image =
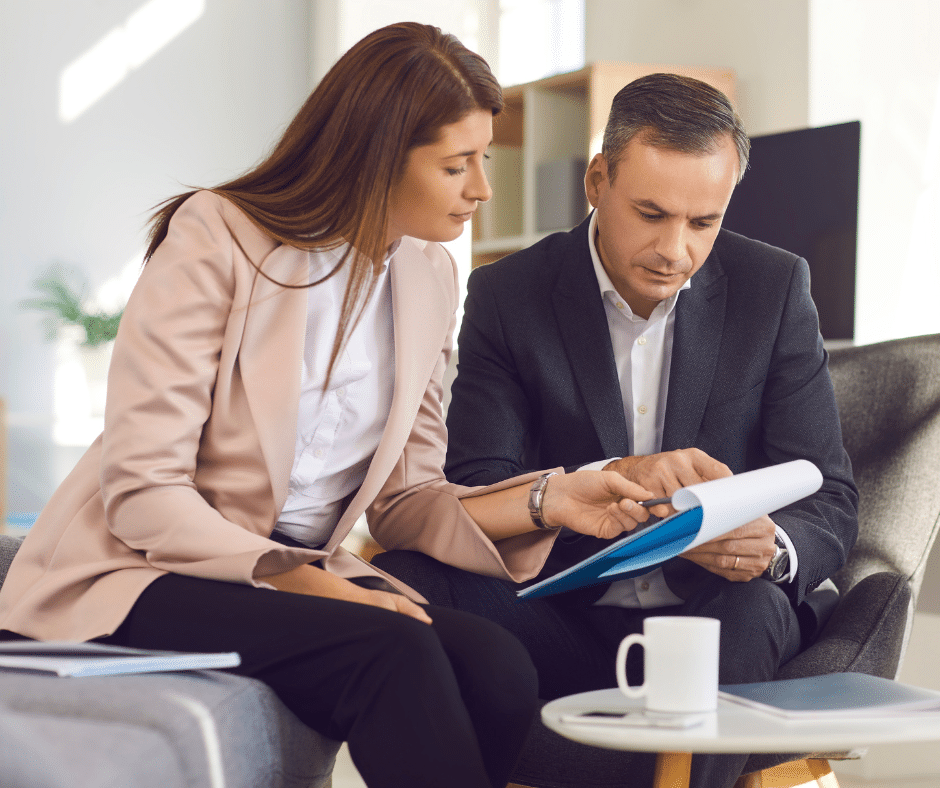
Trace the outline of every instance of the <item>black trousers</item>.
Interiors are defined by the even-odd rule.
[[[142,648],[190,651],[238,651],[243,664],[229,671],[263,680],[303,722],[329,738],[347,741],[353,762],[370,788],[403,786],[505,788],[537,708],[537,680],[530,658],[517,640],[500,627],[477,616],[450,609],[427,607],[433,626],[382,608],[171,574],[159,578],[144,591],[119,629],[102,642]]]
[[[701,572],[697,586],[683,604],[659,609],[635,609],[585,604],[576,593],[530,600],[517,599],[515,584],[457,569],[422,554],[406,551],[393,551],[375,556],[372,563],[421,592],[431,603],[480,614],[506,628],[525,645],[538,671],[540,699],[547,700],[587,691],[616,687],[615,657],[620,641],[628,634],[642,631],[644,618],[651,615],[691,615],[717,618],[721,622],[719,682],[727,684],[772,680],[781,665],[796,655],[800,646],[799,623],[784,590],[762,578],[746,583],[733,583],[711,573]],[[691,785],[697,788],[730,788],[740,775],[748,756],[744,755],[695,755],[692,764]],[[631,648],[626,671],[632,684],[642,681],[642,650]],[[623,786],[644,788],[625,773]],[[561,784],[552,773],[552,786]],[[581,788],[576,781],[569,788]]]

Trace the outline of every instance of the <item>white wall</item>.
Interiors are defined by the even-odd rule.
[[[810,75],[810,124],[822,125],[856,119],[862,121],[862,140],[856,309],[857,341],[861,344],[899,337],[940,332],[940,250],[935,239],[940,221],[940,3],[930,0],[813,0],[811,4]]]
[[[255,162],[275,138],[309,91],[307,0],[97,0],[93,2],[0,0],[0,359],[0,395],[7,400],[10,424],[10,509],[34,508],[49,491],[39,462],[32,468],[32,455],[48,443],[53,396],[54,346],[44,340],[39,315],[18,308],[38,273],[54,260],[82,266],[96,287],[120,273],[144,248],[144,225],[153,204],[183,189],[181,184],[209,185],[231,176]],[[71,123],[59,117],[59,84],[62,71],[110,34],[112,41],[138,34],[126,26],[143,7],[169,14],[188,13],[196,19],[143,63],[132,62],[143,50],[136,39],[125,61],[103,59],[122,68],[123,79]],[[155,29],[153,18],[144,27]]]
[[[586,61],[613,60],[643,63],[730,67],[736,69],[738,80],[738,110],[749,132],[756,135],[804,127],[808,121],[809,45],[808,12],[809,0],[586,0]]]

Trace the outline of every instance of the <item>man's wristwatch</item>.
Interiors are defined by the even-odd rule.
[[[775,535],[775,552],[766,570],[762,573],[762,577],[766,578],[774,582],[780,582],[788,573],[790,564],[788,551],[784,542],[779,535]]]
[[[550,526],[544,522],[542,509],[544,492],[548,481],[552,476],[557,475],[556,472],[551,472],[541,475],[530,489],[528,501],[528,507],[531,518],[533,522],[539,529],[552,531],[557,530],[562,526]]]

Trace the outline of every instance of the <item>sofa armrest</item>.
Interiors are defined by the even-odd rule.
[[[778,678],[785,679],[839,672],[860,672],[888,678],[895,678],[903,648],[907,620],[911,598],[911,587],[905,576],[895,572],[878,572],[862,579],[843,596],[828,622],[815,642],[782,668]]]

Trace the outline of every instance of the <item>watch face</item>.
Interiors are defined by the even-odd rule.
[[[778,580],[785,576],[789,569],[789,555],[786,549],[780,548],[772,560],[768,569],[768,573],[771,580]]]

